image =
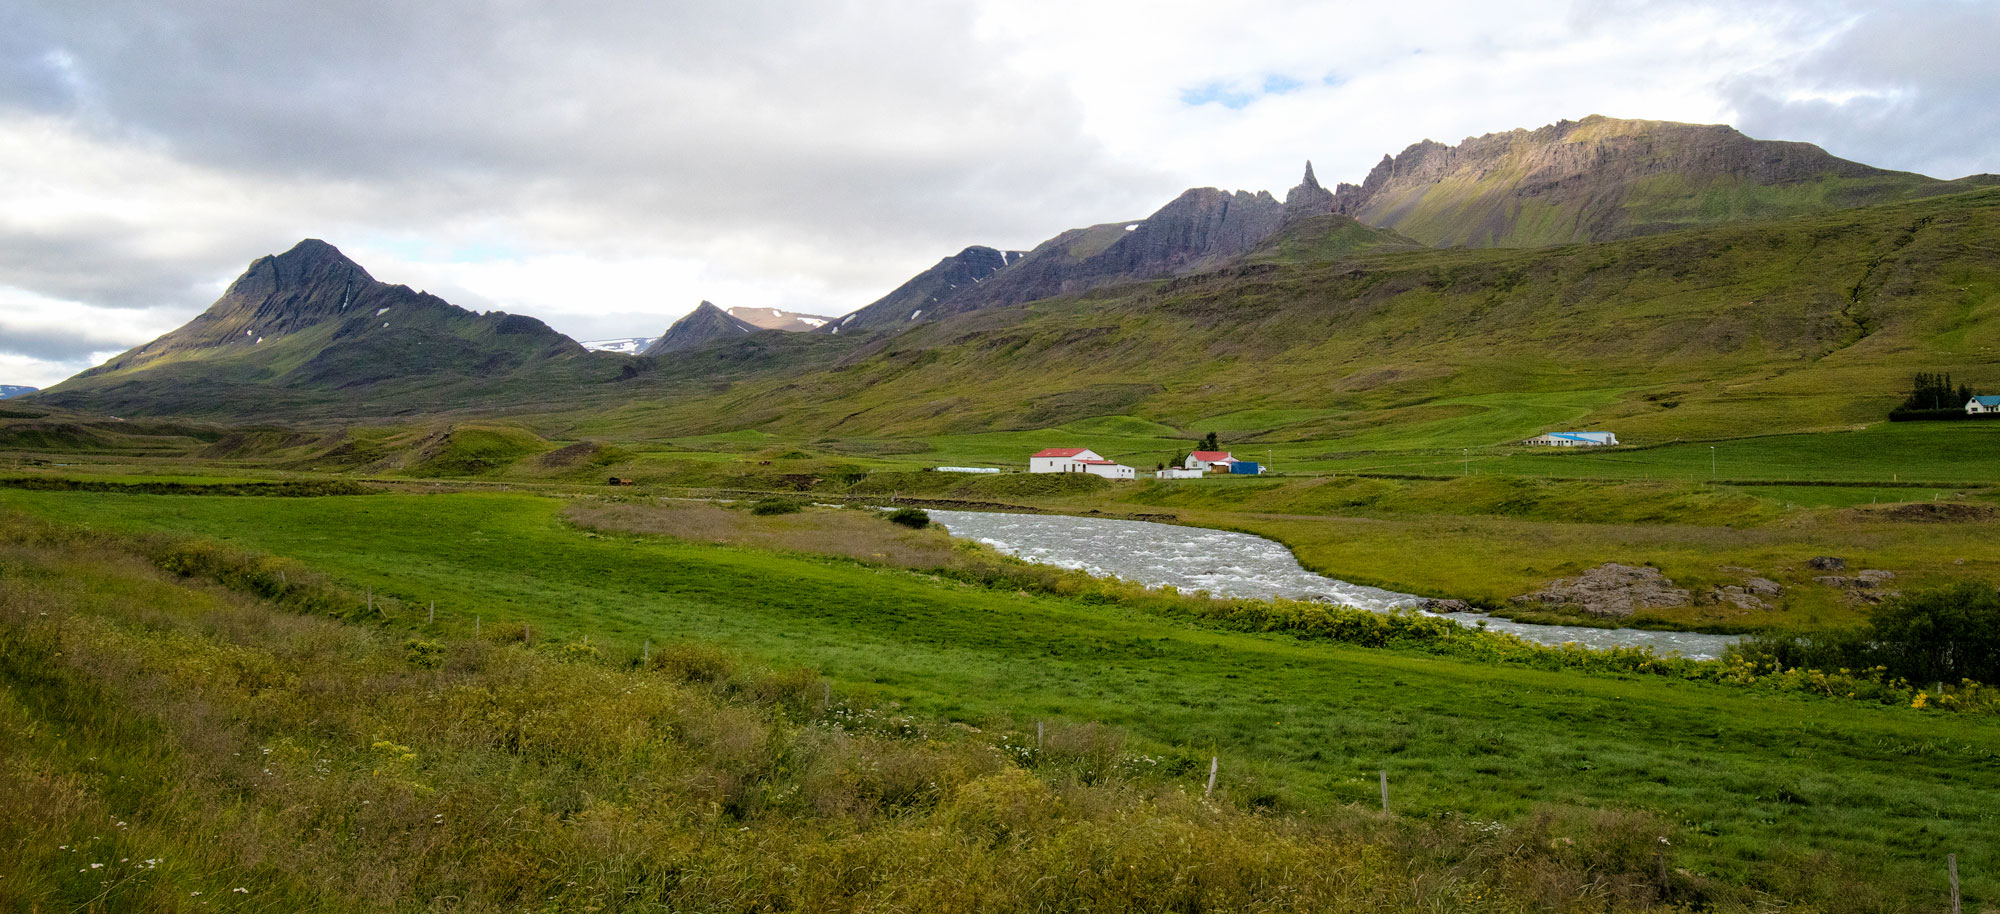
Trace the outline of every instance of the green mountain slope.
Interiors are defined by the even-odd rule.
[[[275,417],[379,415],[480,405],[494,409],[535,397],[535,391],[616,375],[618,357],[591,353],[531,316],[470,312],[429,294],[380,282],[327,243],[308,239],[282,255],[260,258],[206,311],[182,327],[37,395],[38,402],[106,413],[230,417]]]
[[[1910,173],[1888,171],[1840,159],[1811,144],[1754,140],[1727,126],[1616,119],[1595,115],[1542,128],[1484,135],[1452,147],[1426,140],[1382,161],[1361,185],[1340,184],[1332,204],[1333,210],[1436,246],[1522,247],[1624,238],[1697,226],[1786,217],[1967,190],[1993,180],[1991,175],[1946,182]]]
[[[1629,442],[1821,428],[1879,420],[1916,370],[1946,370],[1977,385],[2000,385],[2000,189],[1809,217],[1547,249],[1365,252],[1318,261],[1281,242],[1264,262],[1076,298],[968,313],[875,342],[814,368],[804,352],[777,377],[741,372],[727,386],[666,399],[637,396],[619,411],[576,426],[592,434],[681,434],[756,429],[787,434],[917,436],[1050,427],[1092,416],[1131,415],[1188,430],[1220,425],[1282,440],[1328,440],[1330,447],[1465,446],[1503,443],[1560,425],[1608,426]]]

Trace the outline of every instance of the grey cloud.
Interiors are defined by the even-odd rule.
[[[211,258],[189,258],[148,253],[126,227],[109,224],[72,226],[60,232],[30,232],[0,226],[0,283],[32,290],[52,298],[123,309],[144,309],[215,297],[210,287],[224,263]]]
[[[1838,34],[1804,54],[1755,75],[1735,78],[1722,89],[1739,114],[1736,125],[1754,136],[1813,141],[1844,157],[1879,166],[1950,178],[1995,169],[1993,137],[2000,134],[2000,110],[1992,102],[2000,92],[2000,60],[1992,52],[1992,42],[2000,33],[2000,4],[1962,0],[1919,0],[1903,4],[1859,6]]]
[[[64,330],[44,328],[16,328],[0,323],[0,352],[56,363],[88,363],[95,354],[111,351],[121,351],[146,341],[107,338],[89,327]]]
[[[208,3],[164,7],[155,0],[30,3],[6,49],[20,58],[66,53],[87,89],[75,104],[77,117],[162,138],[182,157],[225,169],[403,188],[454,214],[498,213],[554,198],[611,232],[666,236],[685,231],[788,230],[804,240],[863,239],[899,244],[930,237],[1053,231],[1064,217],[1140,205],[1161,192],[1150,177],[1120,173],[1083,137],[1076,108],[1064,91],[1008,82],[992,53],[973,39],[969,11],[950,5],[879,6],[809,2],[670,4],[616,0],[568,4],[551,14],[508,2],[356,0],[299,5]],[[0,84],[16,107],[46,107],[50,89],[18,80]]]

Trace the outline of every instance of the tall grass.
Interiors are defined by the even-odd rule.
[[[1258,813],[1232,780],[1207,799],[1181,766],[1159,775],[1105,727],[1058,728],[1033,747],[1024,733],[987,733],[845,704],[808,671],[750,669],[710,646],[673,644],[635,667],[575,647],[434,634],[423,651],[403,631],[300,611],[323,586],[308,581],[281,602],[205,582],[247,583],[263,573],[211,548],[169,574],[155,557],[95,535],[44,525],[10,525],[0,540],[0,832],[0,907],[12,910],[1195,911],[1330,910],[1662,910],[1684,902],[1746,909],[1756,898],[1675,868],[1670,828],[1644,814],[1551,809],[1515,827],[1463,820],[1401,821],[1357,813],[1308,819]]]

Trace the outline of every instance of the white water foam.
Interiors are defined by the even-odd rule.
[[[928,515],[955,536],[973,539],[1025,560],[1125,579],[1155,587],[1170,585],[1186,593],[1201,590],[1225,597],[1317,599],[1376,612],[1418,608],[1422,597],[1337,580],[1303,569],[1288,549],[1275,541],[1247,534],[1158,523],[1101,518],[932,510]],[[1528,624],[1468,612],[1464,613],[1425,613],[1551,645],[1574,642],[1595,649],[1643,645],[1663,654],[1676,653],[1696,659],[1714,659],[1737,637],[1712,634]]]

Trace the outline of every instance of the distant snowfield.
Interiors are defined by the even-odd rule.
[[[622,339],[591,341],[583,341],[579,344],[588,350],[636,355],[644,351],[656,338],[628,338]]]

